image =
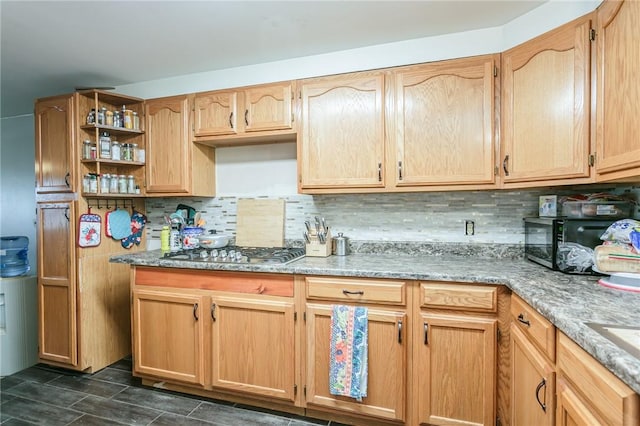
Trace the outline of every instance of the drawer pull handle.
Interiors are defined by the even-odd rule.
[[[398,343],[401,344],[402,344],[402,327],[403,325],[401,320],[399,321],[398,322]]]
[[[248,126],[249,126],[248,120],[248,116],[249,112],[248,109],[245,109],[244,119],[245,121],[245,125]]]
[[[508,164],[509,156],[510,155],[505,155],[502,166],[503,166],[503,169],[505,176],[509,176]]]
[[[212,303],[210,312],[211,314],[212,321],[216,321],[215,313],[216,305],[215,303]]]
[[[427,323],[424,323],[424,345],[428,345],[428,327],[429,327]]]
[[[196,321],[198,321],[199,320],[197,311],[198,309],[198,303],[195,303],[193,307],[193,315]]]
[[[229,118],[229,125],[232,130],[234,128],[233,121],[233,112],[231,112]]]
[[[364,295],[364,291],[360,290],[361,291],[351,291],[344,289],[342,291],[344,295]]]
[[[68,171],[65,175],[64,179],[65,183],[65,185],[69,188],[70,188],[70,184],[69,180],[70,174]]]
[[[519,314],[517,318],[519,322],[520,322],[528,327],[530,327],[531,324],[530,323],[528,320],[524,319],[524,315],[522,314],[523,313]]]
[[[545,411],[546,413],[546,404],[541,402],[539,397],[539,393],[543,386],[544,387],[546,388],[546,380],[543,378],[541,382],[537,385],[536,390],[536,399],[538,403],[541,407],[544,413]]]

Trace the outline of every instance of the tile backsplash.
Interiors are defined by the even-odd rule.
[[[400,241],[428,243],[487,244],[523,245],[522,217],[537,216],[539,195],[559,194],[560,195],[606,191],[617,193],[629,192],[636,200],[639,189],[627,186],[588,186],[584,187],[514,190],[366,194],[324,195],[294,195],[274,198],[286,198],[285,240],[302,240],[305,219],[313,222],[314,216],[324,217],[333,233],[342,232],[353,241],[395,242]],[[147,198],[146,205],[148,220],[147,233],[149,249],[159,248],[159,233],[164,223],[163,216],[174,212],[178,204],[186,204],[200,211],[206,222],[205,228],[235,235],[237,197],[225,197],[209,198]],[[465,235],[465,221],[474,221],[475,235]]]

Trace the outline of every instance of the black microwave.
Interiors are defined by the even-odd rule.
[[[575,255],[574,258],[583,254],[577,245],[593,249],[602,243],[600,237],[615,220],[552,218],[524,218],[525,244],[525,257],[530,260],[552,269],[570,273],[588,274],[592,273],[591,267],[577,266],[571,264],[571,260],[567,261],[567,256]]]

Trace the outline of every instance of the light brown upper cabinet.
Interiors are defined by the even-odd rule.
[[[73,94],[37,100],[35,104],[35,143],[36,179],[36,189],[38,193],[63,192],[74,192],[74,123]]]
[[[260,142],[274,142],[280,140],[290,141],[295,139],[295,119],[294,82],[286,82],[245,87],[238,89],[204,92],[195,94],[194,107],[193,128],[195,141],[215,146],[235,144],[239,145],[247,141]]]
[[[587,183],[592,181],[590,162],[591,147],[590,138],[590,97],[591,15],[587,15],[504,52],[502,58],[502,121],[501,144],[502,178],[506,187],[513,187]]]
[[[606,1],[597,11],[596,55],[597,59],[596,133],[597,151],[596,166],[598,181],[636,177],[640,175],[640,28],[640,1]]]
[[[385,119],[384,114],[385,90],[385,74],[381,72],[363,72],[301,81],[301,128],[298,134],[298,154],[299,192],[306,193],[337,192],[336,189],[358,190],[374,188],[384,188],[385,146]]]
[[[495,142],[496,94],[497,66],[499,62],[499,54],[471,58],[446,61],[397,69],[393,72],[395,96],[395,161],[387,168],[394,171],[393,185],[397,188],[407,189],[411,187],[449,185],[495,186],[496,146]]]
[[[161,195],[184,195],[213,196],[215,191],[214,170],[214,155],[213,148],[192,143],[189,122],[193,95],[181,95],[171,97],[159,98],[146,101],[146,121],[145,126],[147,139],[146,194],[150,196]]]

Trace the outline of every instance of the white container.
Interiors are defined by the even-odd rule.
[[[8,278],[0,278],[0,376],[8,376],[38,363],[37,294],[37,281],[35,276],[20,276]]]

